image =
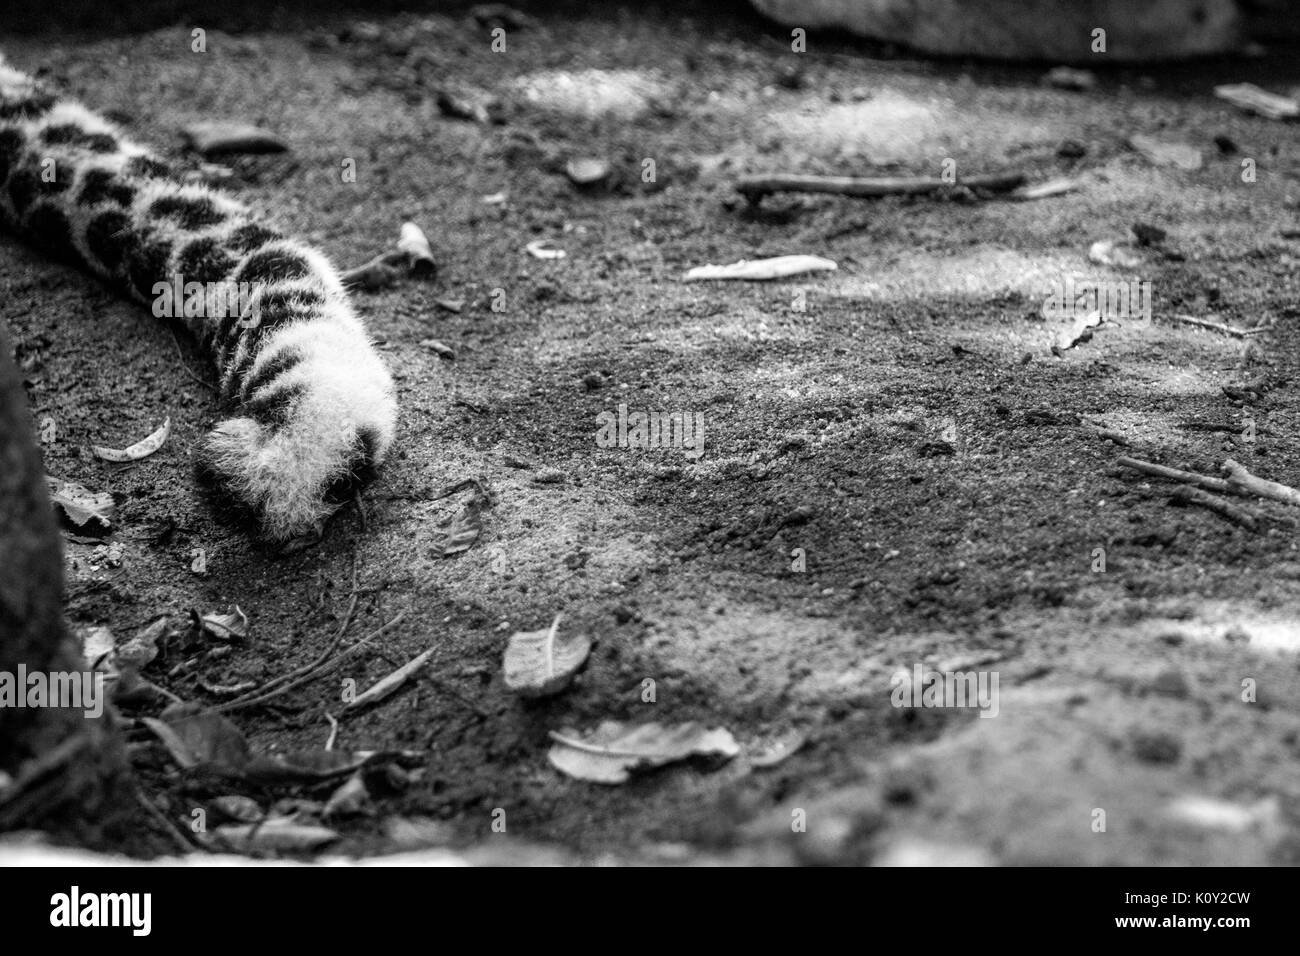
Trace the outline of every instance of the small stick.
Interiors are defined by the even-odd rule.
[[[1192,316],[1179,314],[1169,316],[1174,320],[1204,328],[1239,338],[1247,337],[1267,330],[1266,326],[1256,329],[1243,329]]]
[[[1225,518],[1248,529],[1253,532],[1258,530],[1258,516],[1247,510],[1195,487],[1179,488],[1171,500],[1184,504],[1195,504],[1216,512]]]
[[[1118,460],[1119,465],[1150,475],[1197,486],[1219,493],[1232,493],[1233,491],[1229,481],[1199,474],[1166,467],[1137,459],[1121,456]]]
[[[1256,496],[1276,500],[1295,506],[1300,506],[1300,491],[1292,487],[1255,476],[1244,467],[1232,459],[1227,459],[1222,468],[1228,476],[1227,482],[1231,490],[1239,494]]]
[[[1022,172],[965,177],[954,183],[927,177],[887,177],[877,178],[779,174],[741,177],[734,188],[751,201],[756,201],[769,194],[779,192],[826,193],[864,198],[872,198],[896,195],[915,195],[935,192],[954,185],[1005,193],[1021,186],[1027,178]]]
[[[183,369],[192,380],[210,391],[216,392],[216,387],[208,382],[199,377],[196,373],[191,370],[186,360],[178,338],[174,328],[168,327],[171,334],[178,356],[178,358]]]

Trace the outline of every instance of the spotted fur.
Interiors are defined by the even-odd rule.
[[[246,283],[251,291],[244,314],[206,307],[200,315],[184,315],[183,302],[173,302],[174,315],[194,335],[216,366],[221,399],[232,411],[199,445],[199,469],[258,515],[267,538],[281,543],[314,532],[337,505],[339,490],[382,461],[394,437],[396,408],[391,378],[350,305],[336,271],[322,254],[257,220],[247,207],[214,189],[178,182],[165,163],[125,137],[117,128],[80,105],[52,94],[33,78],[6,66],[0,57],[0,224],[52,257],[84,267],[138,301],[157,305],[161,288],[182,275],[184,283]]]

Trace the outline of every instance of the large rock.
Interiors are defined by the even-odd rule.
[[[787,26],[811,29],[839,28],[864,37],[892,42],[929,54],[1096,64],[1108,59],[1131,62],[1181,58],[1236,51],[1241,46],[1241,20],[1234,0],[990,0],[751,0],[761,13]],[[1094,52],[1094,29],[1105,29],[1105,53]]]

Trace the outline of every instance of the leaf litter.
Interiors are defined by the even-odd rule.
[[[654,722],[630,726],[616,721],[605,721],[584,737],[575,731],[550,732],[549,737],[554,742],[548,754],[549,762],[564,774],[585,781],[606,784],[623,784],[634,771],[654,768],[696,757],[711,757],[729,761],[741,751],[730,731],[721,728],[709,729],[695,722],[666,726]]]
[[[161,448],[170,434],[171,426],[170,417],[167,417],[159,428],[143,439],[122,449],[96,445],[92,445],[92,450],[97,457],[103,460],[118,463],[137,461],[153,454]]]
[[[561,617],[558,613],[549,628],[528,632],[517,632],[510,637],[504,656],[504,679],[508,688],[523,697],[536,698],[554,695],[567,688],[590,654],[593,641],[581,635],[564,640],[557,640],[557,632]]]

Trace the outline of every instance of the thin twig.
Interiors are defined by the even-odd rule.
[[[138,785],[135,789],[136,800],[167,833],[184,853],[189,853],[196,849],[194,845],[186,839],[180,830],[147,796]]]
[[[169,331],[173,340],[178,356],[178,358],[183,369],[192,380],[207,389],[213,392],[217,391],[216,387],[201,378],[194,372],[190,368],[184,356],[184,354],[174,328],[169,327]]]
[[[876,198],[885,196],[926,194],[957,186],[1000,192],[1010,191],[1024,184],[1026,177],[1022,172],[964,177],[953,182],[927,177],[855,177],[779,174],[742,177],[736,184],[736,190],[754,202],[771,193],[788,192],[827,193],[862,198]]]
[[[1227,482],[1231,490],[1239,494],[1256,496],[1276,500],[1295,506],[1300,506],[1300,491],[1290,486],[1258,477],[1249,472],[1244,466],[1229,458],[1224,462],[1223,469],[1228,476]]]
[[[359,640],[340,654],[332,661],[322,660],[297,679],[252,699],[234,701],[214,708],[214,712],[223,713],[252,706],[260,706],[271,700],[314,680],[322,676],[350,655],[364,647],[400,622],[405,616],[405,612],[400,612],[391,620]]]
[[[1268,330],[1268,326],[1255,329],[1244,329],[1188,315],[1174,314],[1169,317],[1176,321],[1208,329],[1239,338],[1251,336]]]
[[[1171,468],[1132,458],[1121,456],[1118,460],[1119,465],[1150,475],[1197,486],[1217,493],[1232,493],[1233,489],[1226,480]]]
[[[1182,504],[1195,504],[1213,511],[1227,519],[1248,529],[1253,532],[1258,530],[1259,516],[1250,511],[1195,487],[1185,487],[1179,489],[1171,499]]]

